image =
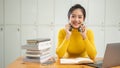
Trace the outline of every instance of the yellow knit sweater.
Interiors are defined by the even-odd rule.
[[[92,59],[93,61],[95,58],[97,53],[96,48],[94,42],[94,36],[92,30],[88,29],[87,30],[87,35],[86,33],[87,37],[87,38],[83,40],[82,35],[81,37],[80,31],[79,33],[77,29],[73,29],[72,31],[72,35],[71,33],[70,39],[67,40],[65,37],[66,35],[65,29],[61,29],[58,34],[58,40],[56,52],[59,58],[66,57],[73,57],[71,58],[76,57],[88,57]]]

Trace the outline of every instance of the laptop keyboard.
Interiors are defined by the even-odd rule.
[[[98,61],[94,62],[96,63],[90,64],[86,64],[89,66],[91,66],[97,68],[102,68],[102,63],[104,62],[100,60]]]

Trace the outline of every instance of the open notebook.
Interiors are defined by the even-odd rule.
[[[94,61],[89,58],[61,58],[60,60],[60,64],[83,64],[94,63]]]

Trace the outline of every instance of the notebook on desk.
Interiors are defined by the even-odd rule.
[[[101,61],[97,61],[97,62],[93,64],[89,64],[87,65],[92,66],[96,68],[109,68],[115,66],[120,66],[120,43],[109,43],[111,44],[107,44],[107,45],[104,56],[103,62]]]
[[[92,60],[89,58],[84,58],[80,57],[82,58],[61,58],[60,60],[60,64],[83,64],[94,63],[93,60]]]

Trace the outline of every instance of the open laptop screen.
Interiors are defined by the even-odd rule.
[[[107,45],[104,57],[103,62],[103,68],[106,68],[116,66],[120,66],[120,43],[111,43],[107,44]]]
[[[120,66],[120,43],[111,43],[107,44],[107,46],[105,52],[103,61],[101,60],[97,61],[93,64],[87,64],[90,66],[97,68],[108,68],[116,66]]]

